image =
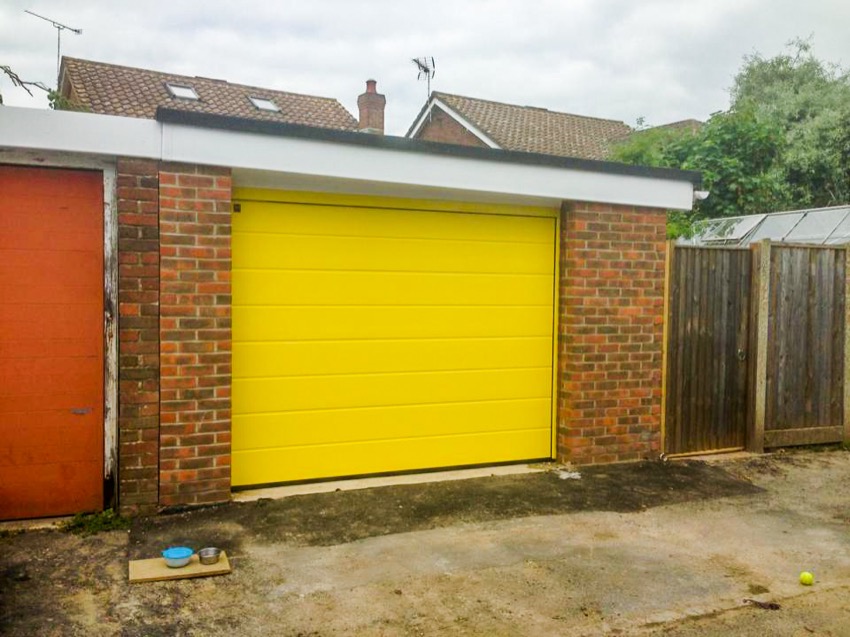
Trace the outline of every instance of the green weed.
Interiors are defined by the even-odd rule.
[[[112,509],[108,509],[97,513],[81,513],[74,515],[71,519],[64,522],[60,525],[60,530],[84,536],[93,535],[103,531],[124,530],[130,528],[130,520],[119,515]]]

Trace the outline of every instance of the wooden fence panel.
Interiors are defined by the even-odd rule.
[[[845,248],[771,244],[770,249],[768,328],[764,443],[766,447],[841,441],[844,435],[845,264]]]
[[[736,248],[671,247],[668,286],[664,433],[666,454],[681,454],[744,447],[749,415],[748,369],[752,259],[749,250]]]

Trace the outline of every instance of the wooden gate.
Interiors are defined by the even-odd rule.
[[[845,288],[846,248],[772,244],[763,260],[770,272],[769,280],[765,281],[768,310],[765,339],[766,359],[763,394],[764,406],[764,446],[769,447],[842,441],[844,436],[845,308]]]
[[[733,248],[707,248],[676,246],[670,244],[669,251],[666,339],[667,346],[664,433],[664,449],[669,455],[744,448],[749,415],[748,374],[752,261],[749,249]]]

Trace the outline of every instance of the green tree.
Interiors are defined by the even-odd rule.
[[[716,113],[697,131],[659,127],[635,133],[630,139],[613,150],[612,159],[627,163],[702,171],[703,187],[711,193],[708,199],[696,203],[692,215],[671,215],[671,232],[675,235],[686,233],[690,220],[705,217],[719,217],[776,210],[787,202],[787,192],[778,163],[783,147],[783,138],[780,130],[770,122],[760,120],[752,109],[742,109]]]
[[[712,193],[708,199],[697,204],[692,215],[671,216],[670,230],[673,234],[687,232],[688,223],[694,219],[776,211],[784,209],[836,205],[850,202],[850,77],[840,67],[820,61],[812,55],[810,43],[798,40],[790,44],[790,51],[771,58],[754,55],[746,57],[731,90],[731,105],[728,111],[716,113],[696,132],[668,129],[661,127],[637,132],[612,152],[612,159],[628,163],[698,170],[703,173],[704,187]]]
[[[810,41],[796,40],[789,45],[790,51],[768,59],[755,55],[746,57],[744,65],[736,77],[731,93],[733,109],[747,108],[753,110],[758,118],[782,130],[786,143],[782,158],[785,178],[794,207],[816,207],[847,203],[850,199],[850,81],[850,75],[839,66],[818,60],[812,53]]]

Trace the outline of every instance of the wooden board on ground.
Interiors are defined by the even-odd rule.
[[[129,581],[133,583],[170,580],[201,577],[226,574],[231,572],[231,567],[226,553],[222,551],[219,561],[212,565],[204,565],[200,563],[197,554],[192,555],[189,563],[185,567],[175,568],[168,567],[162,557],[140,560],[129,561]]]

